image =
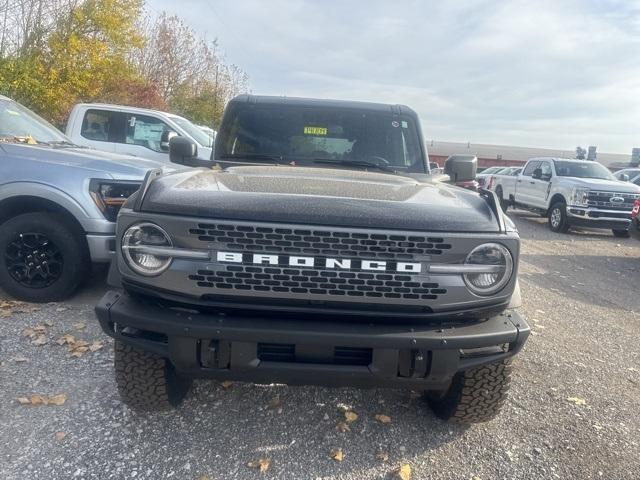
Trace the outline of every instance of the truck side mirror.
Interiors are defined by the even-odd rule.
[[[170,140],[178,135],[175,131],[167,130],[163,131],[163,132],[161,136],[160,145],[160,149],[168,153],[170,145]]]
[[[630,178],[628,174],[624,173],[620,175],[620,180],[624,182],[629,182]]]
[[[535,168],[532,174],[532,178],[535,179],[541,179],[542,177],[542,169],[540,168]]]
[[[446,159],[444,166],[444,173],[449,176],[451,182],[453,183],[474,181],[476,177],[477,167],[477,157],[470,155],[453,155]]]
[[[191,140],[181,136],[175,136],[169,140],[169,157],[171,162],[182,165],[192,167],[211,167],[214,163],[210,160],[205,160],[198,158],[198,154],[197,145]]]

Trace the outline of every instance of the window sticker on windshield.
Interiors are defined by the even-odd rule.
[[[408,127],[408,123],[406,121],[402,121],[402,128],[407,129]]]
[[[327,134],[327,128],[321,127],[309,126],[305,126],[304,129],[304,133],[305,135],[309,135],[326,136]]]
[[[393,122],[391,123],[394,128],[396,128],[400,126],[400,123],[399,122],[394,120],[395,121],[391,121]]]

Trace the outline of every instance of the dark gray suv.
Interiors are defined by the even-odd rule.
[[[112,265],[111,282],[121,287],[106,294],[96,309],[103,330],[115,338],[115,368],[118,387],[124,400],[135,408],[150,409],[177,405],[187,393],[191,377],[270,383],[421,389],[439,417],[467,423],[491,419],[503,402],[509,381],[510,358],[521,349],[529,334],[529,327],[514,309],[519,303],[517,273],[520,242],[513,224],[504,216],[492,192],[474,193],[431,179],[418,116],[406,106],[268,97],[241,96],[229,103],[217,139],[213,166],[166,175],[149,173],[140,190],[127,201],[118,216],[116,261]],[[198,152],[187,139],[173,138],[171,145],[172,161],[193,165]],[[469,162],[445,166],[453,180],[463,181]],[[475,167],[466,175],[473,179]]]

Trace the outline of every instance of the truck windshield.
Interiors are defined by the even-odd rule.
[[[53,126],[26,108],[13,101],[5,99],[0,99],[0,141],[7,142],[16,142],[28,144],[46,143],[53,144],[60,144],[71,143],[69,139],[60,132]]]
[[[213,144],[213,138],[205,132],[190,121],[182,117],[176,116],[169,117],[179,126],[183,129],[199,144],[205,147],[211,148]]]
[[[604,179],[609,180],[616,180],[612,173],[602,165],[596,162],[582,162],[560,161],[554,161],[555,165],[555,169],[558,176],[582,178]]]
[[[267,105],[236,105],[227,112],[230,118],[226,118],[216,140],[216,158],[229,159],[263,159],[267,161],[276,159],[287,163],[294,162],[299,165],[337,164],[353,168],[366,168],[371,165],[398,172],[426,173],[426,163],[422,152],[416,123],[411,117],[383,112],[351,108]]]

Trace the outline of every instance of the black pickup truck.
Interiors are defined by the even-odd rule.
[[[184,398],[194,377],[262,383],[317,384],[331,386],[404,388],[422,391],[438,417],[465,423],[489,420],[498,412],[508,389],[511,357],[521,349],[531,330],[514,309],[520,302],[517,274],[520,243],[518,234],[491,191],[472,192],[432,179],[418,116],[406,106],[276,97],[239,96],[227,106],[210,165],[198,159],[196,146],[184,137],[171,138],[171,161],[200,168],[162,175],[153,171],[120,211],[117,224],[117,256],[112,265],[109,282],[117,288],[107,293],[95,309],[103,330],[115,339],[115,374],[120,395],[131,407],[150,410],[175,406]],[[475,165],[453,161],[445,166],[452,182],[475,177]]]

